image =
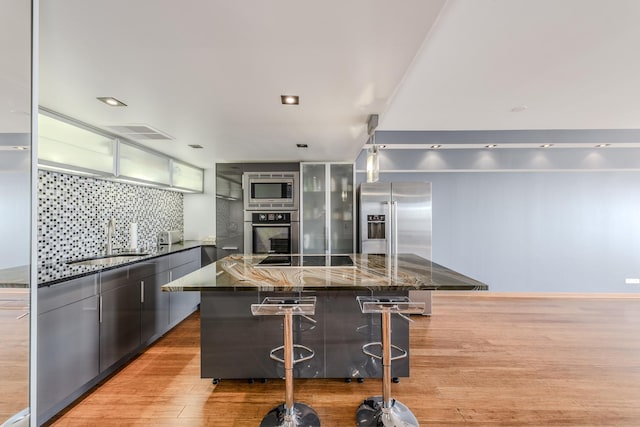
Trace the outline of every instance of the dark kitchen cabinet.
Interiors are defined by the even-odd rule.
[[[162,285],[198,269],[201,263],[201,247],[196,247],[185,251],[168,254],[120,267],[101,271],[91,275],[44,287],[38,289],[38,362],[37,416],[38,424],[42,424],[113,372],[194,311],[200,302],[200,292],[171,293],[162,291]]]
[[[161,286],[166,283],[168,276],[168,270],[170,269],[169,256],[164,256],[154,260],[154,274],[150,276],[144,277],[141,281],[141,342],[145,345],[150,344],[169,330],[169,293],[162,291]]]
[[[215,246],[202,246],[201,249],[201,267],[204,267],[216,261],[217,260],[216,255],[217,251]]]
[[[55,285],[38,289],[38,326],[37,347],[39,356],[37,360],[37,416],[38,422],[49,418],[84,392],[83,386],[99,375],[99,316],[98,275],[91,275]]]
[[[134,354],[138,349],[141,343],[141,282],[143,278],[152,275],[154,271],[153,263],[143,262],[115,269],[100,272],[100,372],[105,371],[118,362]]]
[[[295,378],[316,378],[325,376],[325,353],[323,344],[326,331],[324,327],[324,306],[322,294],[306,292],[302,295],[298,292],[286,292],[216,291],[202,294],[201,325],[201,376],[207,378],[229,379],[250,378],[284,378],[284,365],[270,358],[270,350],[283,345],[283,316],[254,316],[251,312],[251,305],[260,303],[267,297],[294,299],[298,297],[318,295],[314,316],[293,316],[293,335],[294,343],[306,346],[315,351],[313,359],[293,365]],[[296,348],[293,356],[297,358],[309,354]]]
[[[170,327],[174,326],[185,318],[195,310],[200,302],[200,292],[171,292],[169,295],[169,323]],[[199,247],[185,251],[176,253],[169,256],[171,268],[169,272],[169,282],[178,279],[200,268],[201,253]]]
[[[293,316],[293,339],[295,344],[301,344],[314,350],[315,354],[312,359],[294,365],[294,377],[302,378],[382,378],[382,366],[380,361],[363,353],[362,348],[365,344],[381,341],[381,314],[362,314],[356,296],[369,295],[384,297],[404,295],[397,291],[375,291],[320,290],[302,293],[235,291],[203,292],[200,315],[201,329],[201,374],[202,378],[231,379],[256,378],[280,378],[284,376],[282,363],[272,360],[269,355],[271,350],[283,344],[283,316],[252,316],[251,305],[262,302],[265,297],[293,298],[316,295],[315,315],[311,316]],[[392,316],[392,344],[409,351],[409,327],[407,319],[400,316]],[[393,361],[392,368],[393,377],[409,377],[409,357]],[[301,357],[301,353],[296,349],[293,357]]]

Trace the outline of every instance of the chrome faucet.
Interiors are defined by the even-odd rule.
[[[110,218],[106,226],[107,230],[106,245],[106,255],[111,255],[113,251],[113,236],[115,232],[115,222],[114,218]]]

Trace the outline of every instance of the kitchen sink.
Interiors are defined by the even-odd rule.
[[[148,255],[148,253],[137,253],[133,254],[118,254],[96,257],[89,258],[73,261],[67,262],[67,264],[72,265],[85,265],[108,266],[112,266],[144,256]]]

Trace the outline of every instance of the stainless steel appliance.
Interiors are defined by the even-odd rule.
[[[243,174],[244,202],[245,210],[297,210],[299,205],[299,197],[298,172],[251,172]]]
[[[244,250],[246,254],[290,254],[299,252],[298,242],[299,240],[299,218],[298,211],[288,211],[274,212],[270,211],[258,212],[245,210],[244,215]]]
[[[360,248],[361,253],[377,253],[389,256],[401,253],[412,253],[431,261],[432,223],[432,210],[431,183],[421,182],[400,182],[388,183],[362,183],[359,190]],[[431,311],[431,291],[410,291],[411,300],[424,302],[426,306],[425,314],[429,315]]]

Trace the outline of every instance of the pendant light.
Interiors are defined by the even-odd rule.
[[[378,147],[375,143],[375,129],[378,123],[378,114],[373,114],[369,116],[368,123],[368,129],[369,137],[366,163],[367,181],[369,183],[377,182],[379,178],[379,164]]]

